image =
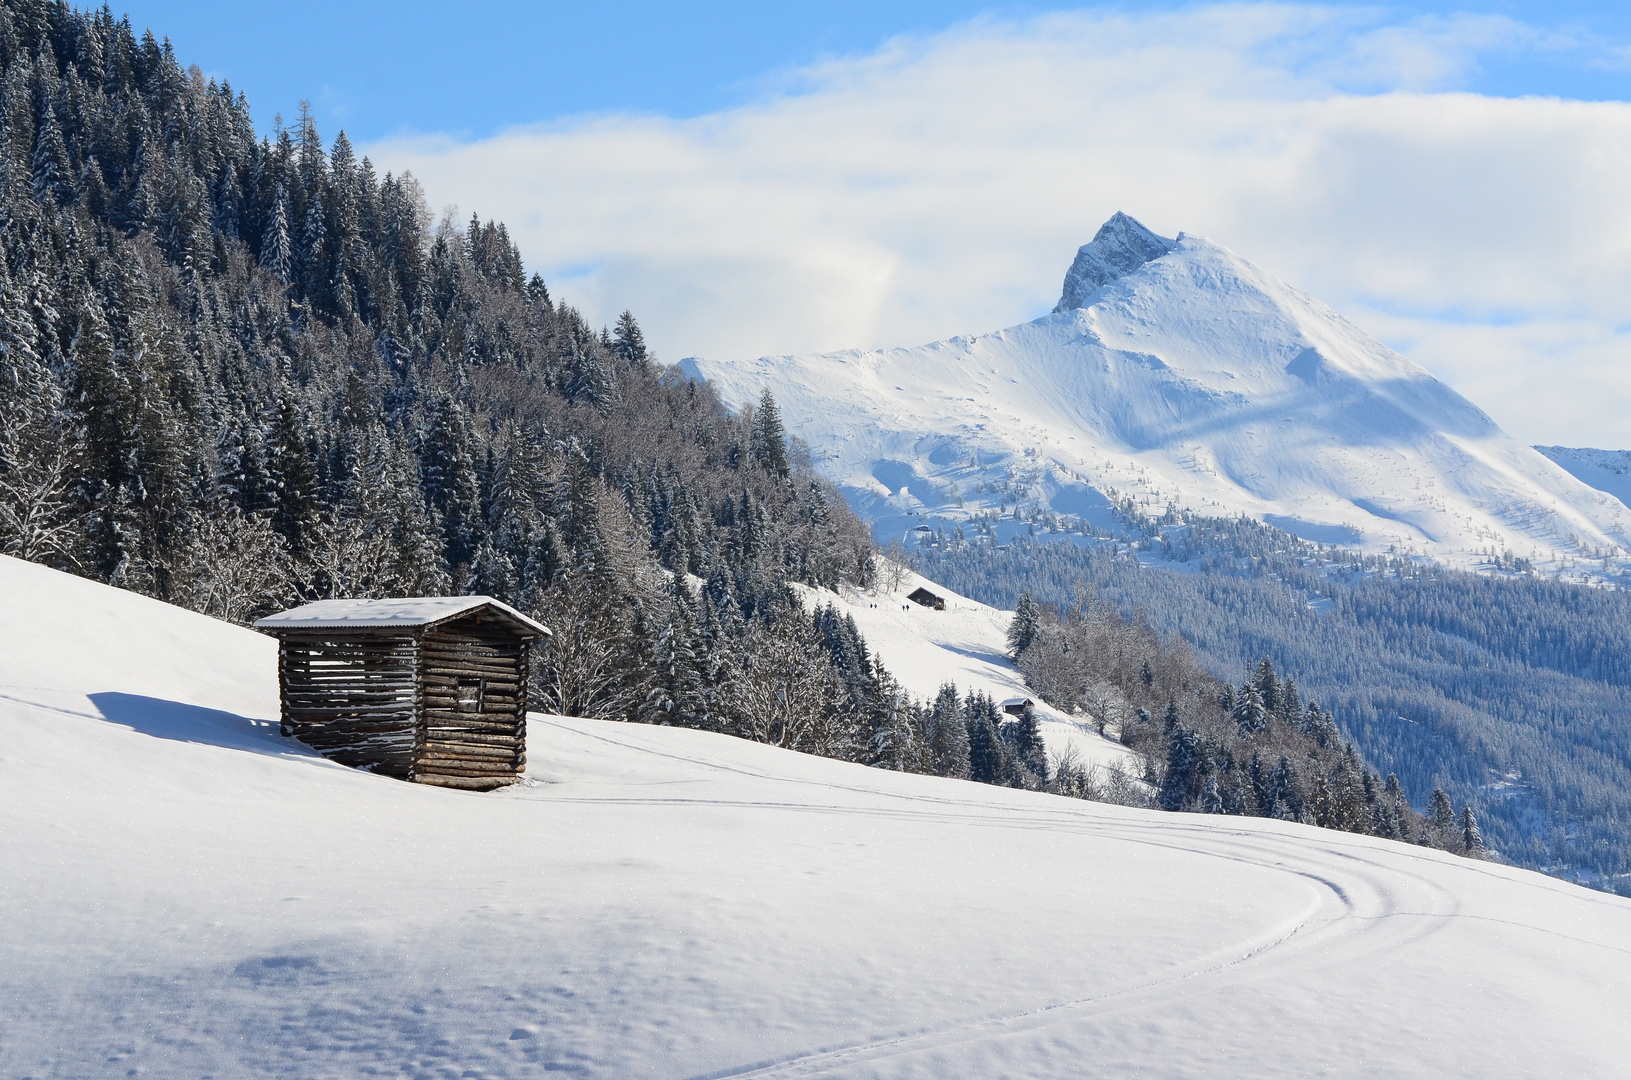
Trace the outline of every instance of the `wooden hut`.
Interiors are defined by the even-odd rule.
[[[944,599],[926,588],[920,587],[908,594],[907,599],[917,604],[937,610],[945,610],[946,604]]]
[[[1024,697],[1011,697],[1001,701],[999,707],[1003,713],[1012,716],[1021,716],[1027,708],[1034,706],[1034,700]]]
[[[524,770],[526,694],[530,644],[551,633],[547,628],[489,596],[317,601],[258,621],[255,628],[280,639],[281,731],[341,763],[409,781],[484,791],[516,782]]]

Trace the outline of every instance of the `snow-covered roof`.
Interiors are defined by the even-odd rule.
[[[451,620],[481,609],[491,610],[523,632],[545,637],[552,633],[548,628],[492,597],[491,596],[421,597],[374,599],[337,599],[317,601],[258,620],[254,625],[256,629],[272,632],[305,629],[331,629],[416,628],[427,627]]]

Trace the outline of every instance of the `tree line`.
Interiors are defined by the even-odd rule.
[[[1311,699],[1305,701],[1292,677],[1281,678],[1264,657],[1236,687],[1204,670],[1183,637],[1162,641],[1146,622],[1126,620],[1112,605],[1080,588],[1069,604],[1039,605],[1028,592],[1019,595],[1008,641],[1029,686],[1056,709],[1086,717],[1101,733],[1113,735],[1140,756],[1152,803],[1164,810],[1277,818],[1410,842],[1482,858],[1485,849],[1475,812],[1465,805],[1459,819],[1439,813],[1439,803],[1450,806],[1443,789],[1434,789],[1432,814],[1422,816],[1412,808],[1396,775],[1384,778],[1364,761],[1354,743],[1343,739],[1332,716]]]
[[[1426,811],[1436,786],[1474,808],[1487,843],[1511,862],[1601,887],[1626,889],[1631,866],[1631,839],[1623,825],[1631,811],[1631,652],[1631,593],[1546,580],[1520,571],[1512,560],[1500,573],[1472,573],[1309,543],[1259,521],[1184,516],[1180,521],[1144,520],[1142,529],[1085,545],[1024,537],[1009,547],[958,541],[948,533],[913,552],[917,569],[967,596],[1008,608],[1026,591],[1042,601],[1069,606],[1080,587],[1164,636],[1185,638],[1209,673],[1229,677],[1266,654],[1296,673],[1303,694],[1315,696],[1370,763],[1398,777],[1413,806]]]

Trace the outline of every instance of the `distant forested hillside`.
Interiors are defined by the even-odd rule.
[[[1101,598],[1160,633],[1187,638],[1208,668],[1227,678],[1265,655],[1296,674],[1304,697],[1317,698],[1378,769],[1397,773],[1415,806],[1425,806],[1435,784],[1475,807],[1490,845],[1514,862],[1608,886],[1631,871],[1631,597],[1622,591],[1566,585],[1518,573],[1488,576],[1326,550],[1254,521],[1201,519],[1174,526],[1147,521],[1139,544],[1104,542],[1085,547],[1025,538],[1006,548],[945,537],[916,551],[916,568],[953,588],[992,604],[1011,605],[1027,590],[1040,602],[1070,607],[1080,593]]]

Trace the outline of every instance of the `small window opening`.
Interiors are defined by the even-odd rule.
[[[459,678],[457,684],[457,709],[461,712],[482,712],[484,680],[477,678]]]

